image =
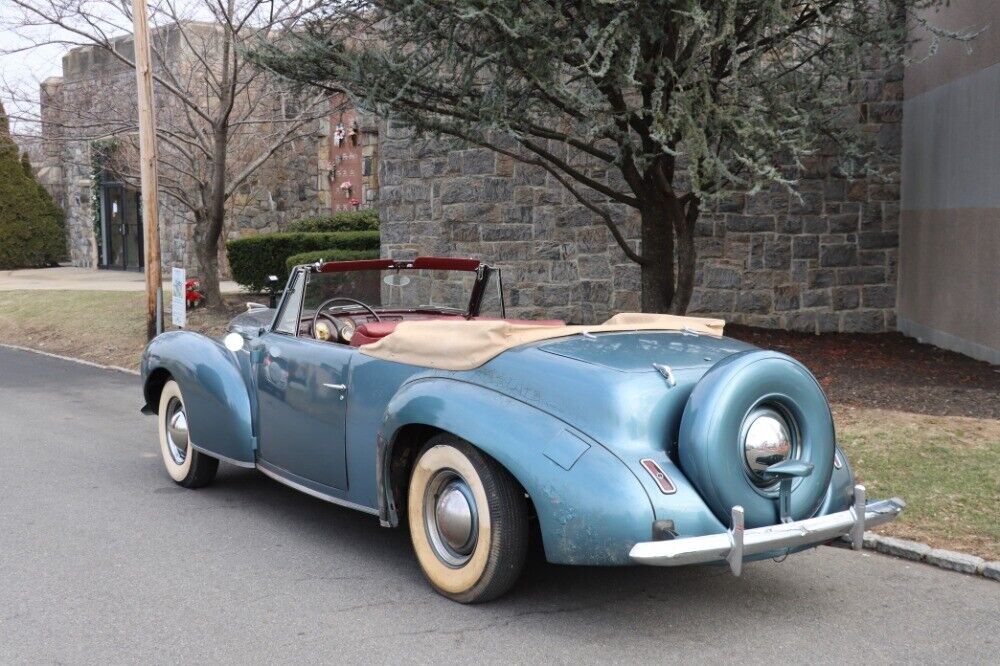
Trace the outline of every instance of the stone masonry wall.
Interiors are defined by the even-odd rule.
[[[454,147],[443,142],[414,141],[408,129],[388,123],[382,134],[379,201],[383,255],[398,258],[427,253],[479,257],[502,267],[511,315],[521,317],[560,317],[572,322],[595,323],[619,311],[639,310],[639,274],[637,266],[627,259],[598,218],[583,207],[545,172],[483,149]],[[848,180],[831,175],[832,155],[819,155],[801,173],[801,200],[781,188],[720,203],[703,212],[697,227],[698,268],[689,313],[722,317],[730,322],[816,332],[839,331],[877,332],[894,329],[898,246],[899,180]],[[863,130],[886,151],[890,171],[899,167],[902,103],[902,72],[872,68],[865,77],[851,82],[847,103],[856,110]],[[627,237],[638,246],[638,218],[625,207],[613,209]]]
[[[41,96],[44,163],[38,166],[41,181],[65,210],[70,261],[77,266],[96,267],[98,253],[94,227],[91,153],[93,140],[114,134],[131,110],[111,106],[111,100],[135,100],[135,74],[103,51],[92,46],[71,50],[63,59],[63,77],[47,79],[42,85]],[[222,240],[253,234],[278,231],[291,220],[330,211],[329,180],[320,165],[329,161],[328,123],[319,122],[309,135],[283,148],[232,196]],[[191,212],[166,193],[161,191],[159,212],[162,262],[163,267],[182,266],[195,275],[200,271],[193,244],[194,221]],[[158,107],[158,126],[166,127],[175,122],[183,127],[182,111],[166,92],[156,92]],[[131,38],[118,39],[120,49],[131,51]],[[109,119],[106,127],[96,125],[92,119],[104,115]],[[223,246],[221,254],[223,272],[229,272]],[[180,58],[185,51],[177,50]]]

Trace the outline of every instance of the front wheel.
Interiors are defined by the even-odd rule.
[[[158,413],[158,428],[161,452],[167,472],[176,483],[186,488],[198,488],[206,485],[214,479],[218,466],[219,460],[194,449],[191,445],[188,427],[187,415],[179,385],[171,379],[165,385],[160,397]]]
[[[408,498],[408,515],[411,537],[417,558],[427,578],[436,591],[453,600],[463,603],[479,603],[499,597],[516,582],[524,566],[529,538],[527,510],[524,494],[516,480],[500,465],[463,440],[443,433],[431,439],[416,461],[410,480]]]

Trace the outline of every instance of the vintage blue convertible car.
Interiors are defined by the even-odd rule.
[[[805,367],[789,357],[723,337],[721,320],[623,313],[598,326],[569,326],[560,321],[507,320],[500,272],[475,260],[424,257],[409,261],[380,260],[322,263],[294,269],[277,309],[256,308],[236,318],[221,341],[185,330],[161,334],[148,345],[141,363],[146,412],[158,414],[160,448],[168,473],[179,485],[194,488],[211,482],[220,460],[251,468],[315,497],[378,516],[383,526],[408,525],[416,555],[433,588],[459,602],[479,602],[504,594],[521,574],[531,536],[539,537],[549,562],[582,565],[726,563],[738,575],[745,560],[778,557],[848,535],[858,549],[864,529],[894,519],[904,507],[899,499],[867,502],[836,442],[830,409],[820,386]]]

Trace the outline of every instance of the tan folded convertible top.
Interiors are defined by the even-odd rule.
[[[598,325],[551,326],[508,322],[501,320],[417,320],[400,322],[392,333],[373,343],[359,347],[361,353],[380,359],[424,367],[447,370],[470,370],[478,367],[511,348],[544,340],[581,334],[649,330],[686,330],[716,336],[723,335],[724,320],[660,314],[632,313],[621,313]]]

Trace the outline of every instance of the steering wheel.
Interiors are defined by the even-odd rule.
[[[365,309],[377,321],[381,321],[381,319],[375,310],[370,306],[359,300],[347,297],[343,297],[337,296],[323,301],[316,310],[311,325],[311,330],[314,338],[318,321],[321,315],[328,319],[333,323],[339,337],[343,337],[340,329],[332,315],[325,313],[324,310],[330,305],[335,302],[346,302],[357,305]]]

